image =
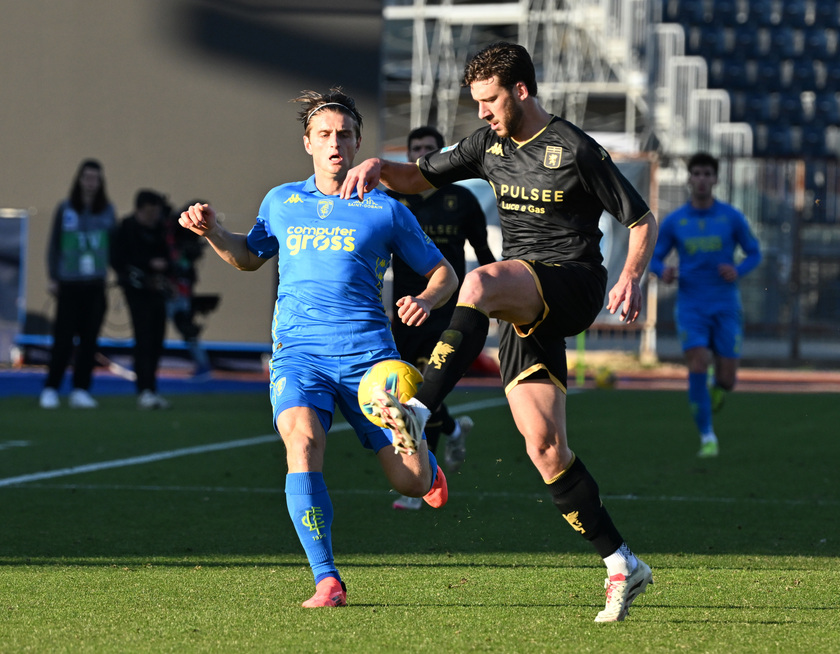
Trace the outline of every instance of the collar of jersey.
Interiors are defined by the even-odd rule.
[[[521,142],[517,141],[511,137],[511,141],[516,145],[517,149],[522,147],[527,144],[539,137],[547,128],[557,117],[552,114],[548,123],[540,130],[530,138],[526,140]]]
[[[311,194],[315,194],[322,197],[327,198],[335,198],[339,195],[328,195],[324,194],[317,188],[315,180],[315,176],[314,174],[303,182],[303,191]],[[354,192],[353,196],[350,198],[358,198],[357,193]]]

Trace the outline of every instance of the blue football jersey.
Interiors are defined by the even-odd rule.
[[[650,267],[653,273],[661,276],[664,266],[664,259],[672,249],[676,249],[679,256],[678,287],[678,298],[680,302],[705,304],[740,303],[737,282],[726,282],[718,272],[718,264],[735,265],[740,277],[751,271],[759,264],[761,257],[758,241],[751,231],[744,215],[730,204],[716,200],[711,208],[700,210],[687,203],[670,214],[662,222]],[[747,256],[736,265],[735,252],[738,245]]]
[[[256,223],[247,236],[247,247],[261,259],[278,255],[278,292],[272,323],[274,350],[292,348],[299,353],[328,355],[361,353],[385,346],[394,348],[389,321],[382,302],[384,276],[394,252],[420,274],[427,274],[442,258],[440,251],[422,230],[414,216],[400,203],[379,190],[368,192],[362,202],[356,197],[346,200],[317,191],[314,176],[304,181],[285,184],[272,189],[263,200]]]

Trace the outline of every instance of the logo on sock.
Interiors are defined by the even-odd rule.
[[[439,341],[433,351],[429,360],[429,366],[439,370],[445,362],[447,357],[454,351],[454,347],[451,345],[442,341]]]
[[[563,516],[571,526],[574,530],[582,534],[586,533],[584,528],[582,524],[579,519],[579,511],[574,511],[569,513],[563,515]]]
[[[325,536],[320,532],[325,526],[323,519],[323,510],[319,507],[315,507],[313,506],[305,512],[303,517],[301,520],[302,524],[311,531],[317,532],[312,538],[316,541],[321,539]]]

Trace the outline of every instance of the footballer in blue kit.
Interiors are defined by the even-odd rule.
[[[325,94],[308,91],[296,99],[303,107],[298,116],[304,126],[304,147],[313,159],[314,175],[306,180],[277,186],[265,196],[255,224],[247,235],[230,233],[217,222],[213,207],[196,203],[181,215],[180,225],[206,237],[212,248],[226,261],[240,270],[255,270],[276,255],[279,275],[277,297],[271,327],[273,350],[270,366],[270,391],[275,428],[285,444],[288,468],[285,487],[289,515],[312,568],[316,593],[302,605],[308,608],[346,605],[346,589],[333,560],[331,528],[333,509],[322,472],[326,439],[337,406],[353,428],[363,446],[374,451],[392,488],[403,495],[422,498],[434,509],[444,505],[448,496],[446,479],[423,438],[405,439],[373,424],[359,409],[357,393],[361,376],[377,361],[399,358],[382,301],[383,277],[394,253],[429,281],[425,291],[397,299],[397,317],[407,325],[424,324],[432,309],[444,305],[458,285],[455,272],[407,208],[384,193],[374,190],[363,197],[340,198],[339,190],[360,146],[362,119],[352,99],[336,87]]]
[[[743,336],[741,300],[737,281],[756,267],[761,261],[760,246],[741,211],[713,197],[713,188],[718,180],[718,160],[705,153],[697,153],[688,161],[690,200],[663,220],[649,269],[666,283],[678,281],[675,320],[679,337],[689,370],[689,402],[693,418],[700,435],[701,447],[697,455],[705,458],[719,455],[719,446],[712,422],[712,412],[722,404],[724,392],[734,389]],[[678,267],[666,265],[665,259],[673,249],[678,253]],[[714,363],[714,380],[709,388],[709,365]],[[735,257],[739,247],[744,257],[737,263]]]

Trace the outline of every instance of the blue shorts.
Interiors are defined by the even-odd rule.
[[[292,351],[282,352],[270,362],[270,397],[273,410],[273,425],[277,431],[277,418],[282,411],[294,407],[308,407],[315,411],[325,431],[329,432],[336,406],[356,433],[359,440],[365,448],[378,452],[381,448],[392,444],[391,432],[375,425],[367,419],[360,409],[357,397],[358,387],[362,376],[373,364],[384,359],[400,358],[395,350],[385,349],[364,355],[342,356],[295,355]]]
[[[742,310],[739,306],[712,308],[705,304],[692,307],[682,307],[678,304],[674,314],[679,338],[683,351],[699,347],[709,349],[717,355],[726,358],[740,358],[743,338]]]

